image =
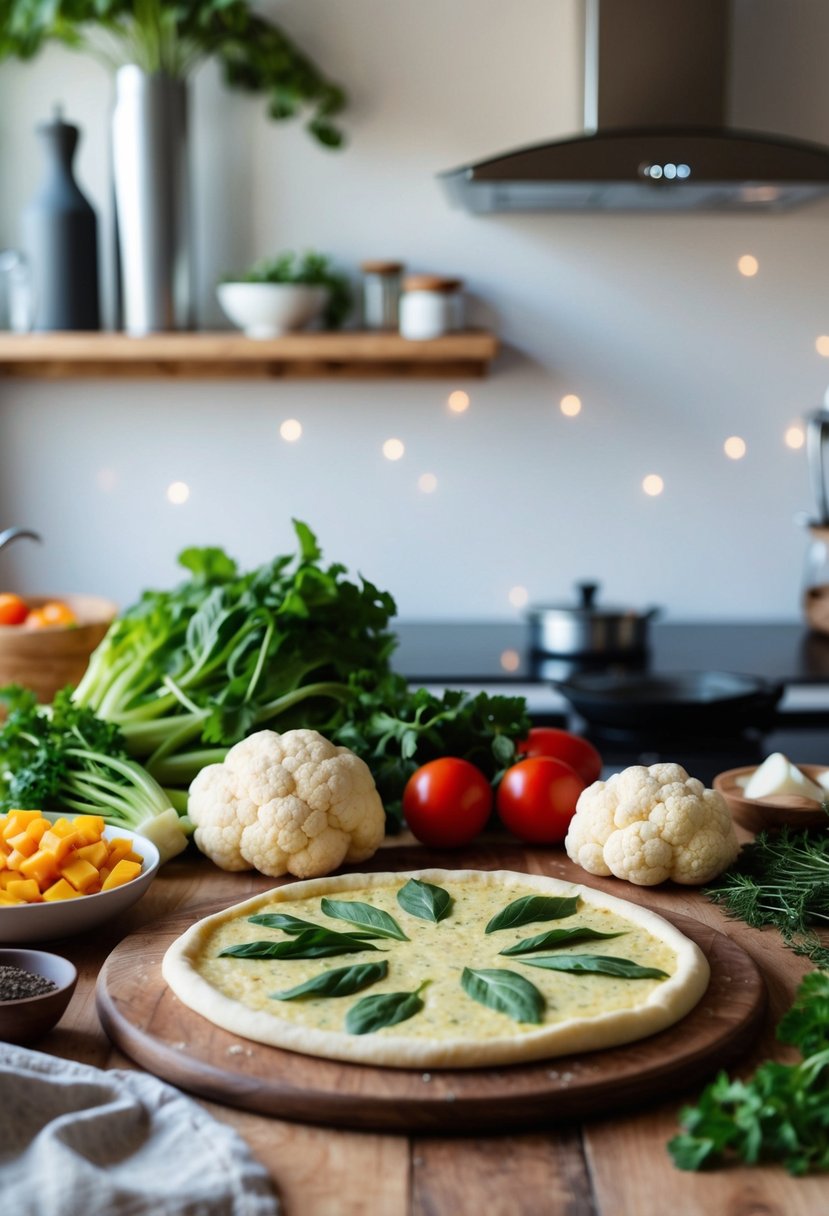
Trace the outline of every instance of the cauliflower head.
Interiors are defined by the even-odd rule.
[[[729,809],[721,793],[707,788],[677,764],[663,763],[648,766],[632,766],[604,781],[597,781],[581,793],[564,843],[568,856],[591,874],[602,876],[612,875],[642,886],[654,885],[669,879],[681,884],[696,885],[707,883],[733,862],[740,850]]]
[[[268,729],[255,733],[230,748],[223,763],[210,765],[201,770],[189,788],[188,814],[195,826],[194,838],[199,849],[224,870],[255,869],[274,878],[288,873],[304,879],[329,874],[344,863],[361,862],[372,856],[385,836],[385,812],[368,765],[347,748],[336,746],[315,730],[297,729],[281,734]]]

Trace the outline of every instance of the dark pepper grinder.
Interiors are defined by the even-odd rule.
[[[97,227],[95,212],[78,187],[73,174],[73,162],[79,136],[79,128],[63,121],[60,108],[56,107],[53,119],[36,127],[46,158],[46,171],[39,190],[22,213],[23,245],[32,265],[34,298],[34,329],[40,331],[69,330],[96,330],[100,328]]]

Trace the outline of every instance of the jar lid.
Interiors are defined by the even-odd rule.
[[[462,285],[461,280],[433,275],[424,274],[407,276],[402,284],[405,291],[422,291],[448,293],[459,289]]]
[[[403,268],[403,264],[399,262],[387,261],[366,261],[361,264],[361,271],[368,274],[389,275],[402,273]]]

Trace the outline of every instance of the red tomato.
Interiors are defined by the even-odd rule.
[[[517,748],[518,753],[527,757],[548,756],[561,760],[572,768],[582,777],[586,784],[590,784],[599,779],[602,767],[602,759],[596,748],[584,738],[561,729],[549,727],[532,727],[526,738],[518,743]]]
[[[482,830],[490,815],[493,803],[493,794],[490,782],[473,764],[460,758],[446,757],[427,763],[416,771],[408,781],[403,794],[403,812],[409,827],[418,840],[431,847],[453,847],[468,843]]]
[[[507,770],[502,779],[497,793],[497,810],[502,823],[520,839],[534,843],[558,843],[564,839],[578,799],[586,784],[578,773],[563,761],[547,756],[536,756],[520,761]]]
[[[14,593],[0,593],[0,625],[19,625],[25,620],[29,610],[27,605],[23,599]]]

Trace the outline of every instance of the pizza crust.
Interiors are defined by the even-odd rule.
[[[185,1005],[225,1030],[257,1042],[305,1054],[363,1064],[408,1068],[469,1068],[526,1062],[617,1046],[655,1034],[679,1021],[699,1002],[709,983],[710,968],[701,950],[670,923],[652,911],[580,884],[520,872],[430,869],[417,871],[343,875],[290,883],[233,906],[197,922],[170,946],[163,959],[162,974],[168,985]],[[441,1040],[407,1037],[405,1022],[389,1034],[378,1033],[359,1036],[302,1025],[274,1013],[256,1010],[223,994],[200,974],[197,964],[204,945],[217,927],[235,919],[243,920],[264,908],[278,911],[278,905],[306,898],[361,893],[369,899],[371,888],[405,882],[411,878],[446,886],[471,883],[503,890],[505,905],[516,890],[551,896],[579,895],[587,906],[608,910],[639,927],[675,952],[676,968],[667,980],[661,981],[637,1006],[530,1028],[516,1025],[514,1033],[494,1039],[479,1039],[473,1035]],[[339,966],[353,959],[323,960],[323,966]],[[544,924],[526,926],[527,935],[542,931]],[[518,961],[505,958],[505,966]]]

